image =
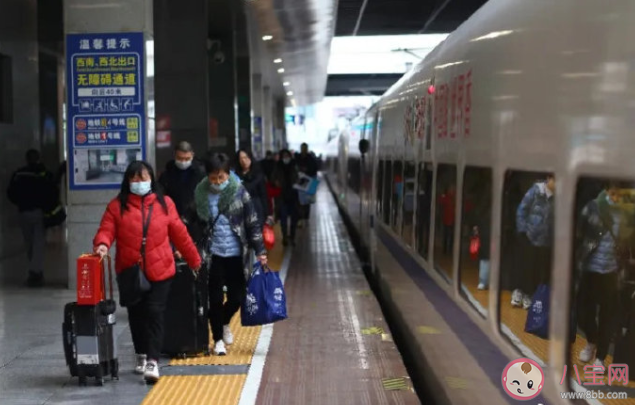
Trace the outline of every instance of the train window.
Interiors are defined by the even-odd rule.
[[[413,247],[413,229],[414,217],[415,197],[416,175],[416,167],[414,162],[410,161],[411,162],[406,162],[404,171],[403,202],[403,206],[402,210],[403,214],[402,237],[406,245]]]
[[[489,294],[490,234],[492,207],[492,169],[488,168],[466,167],[463,186],[461,241],[459,268],[461,280],[461,292],[479,311],[484,316],[487,312]]]
[[[383,182],[382,211],[382,220],[386,225],[390,225],[391,211],[391,196],[394,188],[392,179],[393,171],[393,165],[392,161],[385,161],[384,169]]]
[[[391,220],[390,224],[394,232],[398,234],[400,233],[399,224],[400,226],[399,219],[402,213],[401,212],[404,190],[404,181],[403,164],[401,160],[393,162],[392,187]]]
[[[384,160],[379,160],[378,165],[377,172],[375,182],[376,180],[376,201],[375,216],[381,219],[382,209],[383,184],[384,168]]]
[[[452,278],[453,251],[454,239],[456,203],[456,181],[457,175],[456,166],[443,164],[438,166],[437,174],[436,193],[436,214],[435,229],[434,256],[435,268],[448,277]]]
[[[429,262],[429,247],[431,223],[432,190],[433,178],[433,168],[432,163],[423,163],[419,164],[417,191],[417,205],[416,238],[417,250],[422,257]]]
[[[10,57],[2,54],[0,54],[0,122],[8,123],[12,123],[13,119],[13,90],[12,85],[13,81],[12,74],[12,62]]]
[[[574,214],[574,228],[572,248],[572,298],[570,304],[570,337],[571,347],[568,365],[570,383],[586,385],[591,382],[583,367],[590,365],[605,367],[602,373],[606,378],[626,364],[626,372],[623,376],[630,376],[629,388],[635,380],[635,372],[628,373],[628,366],[632,366],[635,353],[635,266],[633,261],[635,244],[635,182],[625,182],[614,179],[583,178],[578,181]],[[614,382],[610,385],[622,387],[626,382]],[[576,367],[581,380],[577,382]]]
[[[528,347],[543,361],[548,361],[548,321],[544,305],[549,296],[549,286],[551,279],[554,230],[554,206],[556,193],[555,180],[552,174],[520,171],[508,171],[505,176],[503,203],[500,255],[501,276],[500,280],[501,290],[499,307],[501,330],[513,342]]]

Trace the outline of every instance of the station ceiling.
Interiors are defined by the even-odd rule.
[[[373,35],[393,35],[439,33],[448,33],[453,31],[479,8],[486,3],[486,0],[339,0],[337,18],[336,36]]]
[[[455,30],[488,0],[339,0],[336,31],[336,36],[362,36],[449,33]],[[401,75],[328,75],[326,95],[333,96],[366,95],[381,95],[386,91],[398,80]]]

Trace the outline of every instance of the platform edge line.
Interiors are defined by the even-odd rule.
[[[272,338],[274,324],[269,324],[262,327],[247,375],[239,401],[239,405],[255,405],[263,375],[266,358]],[[288,250],[285,253],[279,274],[282,282],[284,285],[287,275],[292,251]]]

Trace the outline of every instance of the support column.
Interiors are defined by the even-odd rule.
[[[237,76],[237,63],[235,21],[235,13],[233,8],[239,6],[228,0],[209,2],[210,10],[210,45],[208,54],[209,58],[209,119],[210,123],[209,138],[209,147],[212,152],[222,152],[232,156],[239,145],[238,130],[238,104],[236,84]]]
[[[274,123],[274,132],[275,144],[280,148],[288,148],[286,137],[285,110],[285,98],[275,100],[275,104],[276,106],[273,119]]]
[[[92,241],[107,203],[116,196],[123,177],[122,171],[134,159],[144,159],[154,166],[153,93],[153,65],[148,66],[148,56],[153,54],[153,0],[102,1],[98,5],[92,0],[65,0],[64,7],[66,43],[67,119],[68,175],[69,180],[68,207],[68,265],[69,288],[74,289],[77,283],[75,265],[78,255],[92,250]]]
[[[263,129],[263,141],[265,150],[278,150],[274,144],[273,133],[273,101],[270,86],[265,86],[263,90],[263,123],[262,121]]]
[[[237,57],[236,64],[236,86],[238,106],[238,124],[239,146],[241,149],[252,150],[252,143],[251,88],[251,67],[249,49],[247,23],[245,14],[239,2],[235,7],[235,23],[234,28],[235,32]]]
[[[262,74],[252,74],[251,91],[252,123],[252,149],[254,156],[258,159],[262,159],[265,154],[263,139],[263,121],[262,117],[263,109],[263,99],[262,78]]]
[[[206,1],[176,2],[165,0],[155,1],[154,16],[155,48],[155,66],[156,76],[161,79],[156,81],[157,139],[156,149],[157,159],[157,171],[162,171],[167,162],[173,158],[173,148],[180,141],[189,141],[200,158],[208,151],[208,136],[209,130],[208,107],[209,100],[208,91],[208,14]]]

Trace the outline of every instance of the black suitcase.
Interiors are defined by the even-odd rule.
[[[210,355],[209,345],[208,302],[208,291],[207,287],[208,277],[207,270],[205,266],[200,269],[196,278],[191,269],[185,263],[178,261],[176,268],[176,273],[171,287],[164,319],[164,326],[163,353],[174,358],[184,358],[201,354]]]
[[[104,300],[93,306],[80,306],[75,302],[66,304],[64,310],[64,321],[62,326],[63,334],[63,343],[66,361],[72,377],[79,377],[79,385],[87,385],[88,378],[95,378],[96,384],[100,386],[104,384],[104,377],[110,374],[113,379],[118,379],[119,366],[114,336],[114,332],[116,304],[113,298],[112,277],[110,265],[108,269],[109,277],[109,287],[110,295],[108,299]]]

